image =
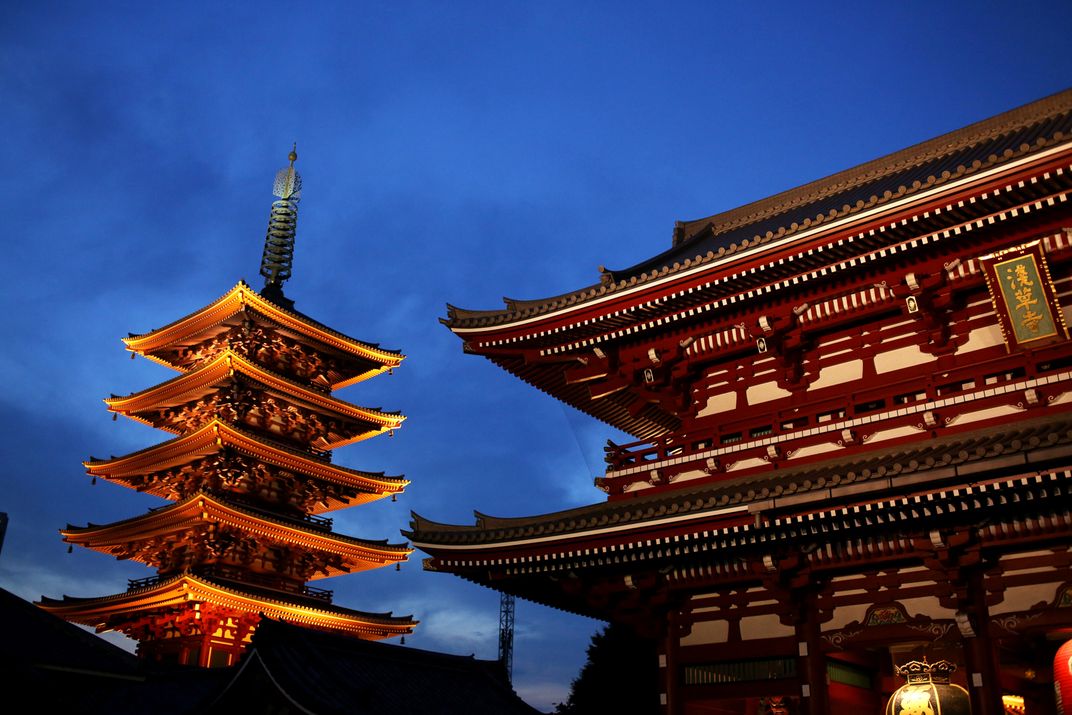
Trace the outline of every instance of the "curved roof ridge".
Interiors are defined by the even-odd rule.
[[[89,471],[93,467],[100,469],[107,465],[152,454],[154,451],[167,452],[169,448],[174,448],[184,441],[193,441],[211,435],[210,440],[215,441],[216,436],[214,428],[218,427],[224,433],[230,431],[243,438],[309,463],[314,466],[348,475],[399,482],[404,486],[410,483],[404,476],[387,476],[382,472],[370,472],[337,465],[331,462],[318,460],[315,456],[292,448],[282,443],[259,436],[235,426],[213,419],[197,430],[135,451],[119,457],[114,456],[109,459],[96,459],[92,457],[82,463]],[[182,456],[200,459],[200,455],[190,453],[188,449],[182,449]],[[103,472],[98,472],[102,477],[107,475]]]
[[[206,363],[163,382],[125,396],[113,396],[104,400],[110,411],[170,432],[177,432],[173,427],[156,425],[136,413],[159,406],[159,402],[181,404],[185,396],[227,379],[237,372],[291,399],[354,421],[362,420],[371,425],[369,429],[341,442],[328,443],[328,448],[333,449],[378,435],[384,431],[398,429],[407,418],[399,411],[385,411],[379,407],[368,407],[342,400],[330,394],[306,386],[259,364],[228,348]]]
[[[730,223],[748,223],[769,214],[789,210],[806,202],[820,199],[891,174],[897,171],[1035,124],[1056,115],[1072,111],[1072,89],[1068,89],[929,139],[754,202],[709,216],[678,222],[680,229],[675,231],[674,246],[679,246],[695,236],[699,231],[690,233],[689,228],[715,223],[725,225],[719,232],[730,229]]]
[[[809,183],[709,217],[677,223],[672,246],[650,258],[623,270],[601,269],[600,283],[544,300],[509,301],[503,311],[466,311],[453,307],[444,322],[451,329],[488,327],[552,312],[570,304],[620,291],[682,270],[715,261],[744,250],[892,201],[1012,160],[1067,139],[1072,133],[1072,90],[1067,90]]]
[[[254,585],[247,591],[233,586],[230,581],[221,581],[186,570],[173,576],[116,594],[97,597],[74,597],[66,595],[59,599],[43,596],[37,604],[47,611],[66,610],[95,603],[104,604],[126,600],[153,592],[168,592],[177,582],[182,581],[198,587],[214,588],[251,601],[300,609],[308,613],[338,616],[364,621],[374,625],[411,626],[418,624],[411,615],[395,616],[393,612],[373,613],[351,609],[324,602],[310,604],[306,599],[281,597],[289,594],[281,592],[264,595]],[[80,621],[66,616],[71,620]]]
[[[349,343],[371,353],[365,357],[372,359],[377,358],[382,362],[394,362],[399,363],[406,357],[401,351],[382,348],[379,344],[358,339],[340,332],[298,311],[281,306],[266,298],[243,280],[239,280],[234,287],[214,301],[203,307],[158,328],[139,334],[132,333],[123,340],[130,350],[141,353],[145,351],[135,346],[138,343],[173,330],[196,316],[207,313],[237,296],[242,297],[241,304],[245,305],[244,296],[249,294],[255,302],[260,302],[290,319],[300,323],[304,323],[344,343]]]
[[[830,485],[815,478],[820,475],[827,479],[836,474],[855,475],[846,484],[902,474],[926,473],[956,463],[970,464],[989,457],[1030,452],[1037,449],[1069,448],[1072,444],[1072,414],[1044,416],[1014,424],[997,425],[945,436],[922,443],[892,445],[876,452],[839,455],[825,460],[717,481],[691,485],[686,482],[678,489],[637,494],[634,498],[608,501],[529,517],[468,525],[414,524],[415,528],[405,535],[424,551],[424,545],[462,542],[477,535],[487,535],[486,541],[506,541],[567,533],[579,533],[609,526],[641,528],[648,520],[733,507],[746,508],[748,504],[778,497],[761,493],[764,488],[792,488],[786,495],[822,493]],[[811,479],[810,487],[802,487]]]
[[[83,527],[78,527],[68,524],[68,528],[63,531],[65,537],[69,534],[84,534],[97,530],[105,530],[155,519],[163,519],[172,514],[181,511],[196,500],[206,499],[218,508],[232,511],[253,519],[305,532],[309,535],[325,538],[375,550],[379,549],[402,553],[412,553],[413,549],[407,543],[395,544],[388,543],[386,539],[380,540],[366,539],[319,528],[299,519],[291,519],[233,502],[209,491],[200,489],[184,499],[135,516],[100,525],[90,523]]]

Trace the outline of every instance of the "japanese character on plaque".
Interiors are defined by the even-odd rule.
[[[1035,348],[1069,338],[1061,307],[1056,295],[1041,241],[1036,241],[980,257],[980,261],[1000,327],[1008,350]]]

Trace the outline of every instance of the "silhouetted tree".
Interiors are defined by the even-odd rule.
[[[658,664],[655,642],[637,637],[628,626],[611,624],[593,636],[587,650],[587,661],[571,685],[570,693],[566,701],[557,705],[554,712],[559,715],[603,715],[607,713],[635,713],[639,715],[658,712]]]

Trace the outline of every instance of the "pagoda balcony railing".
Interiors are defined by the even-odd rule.
[[[731,461],[745,451],[754,456],[784,454],[786,444],[838,440],[850,445],[855,439],[854,429],[874,430],[875,423],[924,422],[939,408],[947,419],[971,404],[979,408],[997,406],[1052,375],[1070,369],[1070,360],[1043,355],[1030,362],[1014,355],[977,362],[948,372],[911,375],[887,384],[855,392],[821,391],[819,398],[790,405],[765,403],[737,409],[732,413],[733,421],[717,421],[718,414],[688,430],[667,434],[654,441],[617,445],[609,441],[604,449],[608,476],[596,481],[607,488],[624,473],[634,482],[641,473],[668,468],[669,475],[652,473],[655,480],[698,468],[710,474],[718,468],[718,461]]]
[[[290,581],[272,575],[247,573],[230,567],[218,565],[209,565],[194,569],[195,574],[207,577],[220,579],[240,584],[313,598],[330,604],[333,600],[333,591]],[[174,573],[156,575],[139,579],[128,579],[128,591],[149,587],[174,577]]]
[[[1067,369],[1065,362],[1048,359],[1027,366],[1015,356],[1005,356],[936,375],[916,376],[862,391],[833,395],[781,407],[767,403],[735,410],[732,421],[696,425],[692,430],[671,433],[652,441],[640,441],[619,445],[608,440],[604,448],[607,472],[615,472],[673,459],[685,459],[719,449],[732,452],[758,442],[775,443],[797,439],[810,430],[829,431],[841,423],[863,420],[868,421],[884,414],[907,409],[914,412],[926,408],[927,403],[945,400]]]
[[[281,512],[265,508],[261,503],[239,496],[216,490],[206,490],[207,493],[214,494],[241,506],[245,509],[273,519],[279,519],[307,524],[329,532],[333,527],[333,519],[312,514]],[[149,508],[150,512],[171,507],[171,503]]]
[[[137,579],[128,579],[128,586],[127,590],[129,591],[155,585],[164,580],[173,576],[169,575],[165,576],[159,575]]]
[[[328,603],[331,603],[333,599],[333,591],[328,589],[323,589],[306,585],[303,589],[304,594],[310,597],[322,600]]]
[[[247,502],[243,500],[242,503],[245,508],[267,517],[274,519],[279,519],[297,522],[309,525],[325,531],[331,531],[333,527],[333,519],[329,517],[324,517],[316,515],[304,513],[290,513],[273,511],[264,508],[259,504]]]
[[[333,519],[329,517],[324,517],[311,514],[302,514],[302,520],[325,530],[330,531],[333,527]]]
[[[273,575],[252,573],[224,565],[217,564],[200,567],[196,569],[196,573],[245,585],[313,598],[330,604],[333,599],[333,590],[314,587]]]

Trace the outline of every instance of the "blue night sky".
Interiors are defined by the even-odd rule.
[[[340,392],[350,402],[404,412],[410,418],[400,433],[341,449],[336,461],[347,466],[405,474],[413,483],[402,498],[334,514],[339,532],[398,541],[412,510],[438,521],[472,523],[472,510],[503,516],[544,513],[602,500],[591,481],[601,473],[603,440],[625,438],[461,350],[461,342],[438,323],[447,302],[468,308],[496,308],[502,296],[538,299],[597,282],[597,265],[624,268],[668,248],[674,221],[707,216],[809,181],[1060,90],[1072,81],[1072,3],[1031,1],[847,4],[501,2],[296,4],[8,3],[0,29],[0,81],[4,239],[2,295],[2,509],[12,518],[0,562],[0,585],[25,597],[112,594],[151,570],[82,549],[69,556],[56,531],[67,524],[104,523],[142,513],[158,500],[84,476],[80,461],[142,448],[169,436],[126,420],[113,423],[100,399],[143,389],[172,376],[164,367],[127,355],[118,338],[157,328],[216,299],[243,277],[255,285],[275,174],[296,139],[304,181],[294,273],[286,289],[299,309],[340,331],[408,354],[401,370]],[[420,552],[402,568],[320,581],[344,607],[414,614],[422,623],[408,646],[495,658],[498,594],[448,575],[422,572]],[[564,698],[597,622],[519,601],[514,682],[520,694],[542,709]]]

